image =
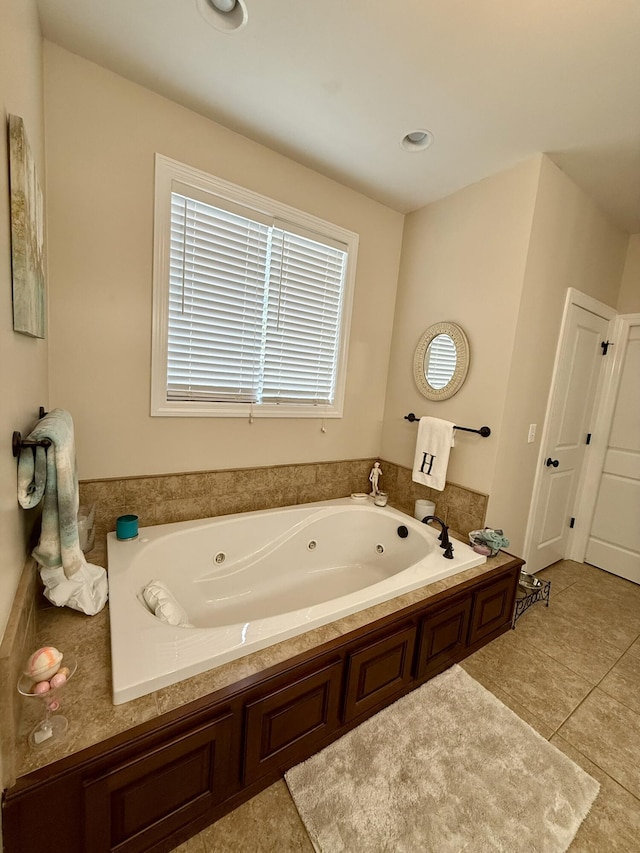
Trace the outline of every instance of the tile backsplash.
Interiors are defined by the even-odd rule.
[[[114,530],[117,517],[132,512],[139,516],[141,526],[145,526],[311,502],[348,496],[353,492],[370,492],[369,474],[375,458],[254,468],[247,468],[129,478],[80,481],[80,502],[85,505],[95,504],[96,551],[103,547],[104,533]],[[415,500],[421,497],[435,501],[437,514],[453,529],[465,535],[471,530],[484,526],[488,496],[448,482],[442,493],[412,482],[410,469],[381,459],[382,477],[379,488],[388,492],[390,504],[412,515]]]
[[[388,462],[381,462],[383,473],[383,489],[389,493],[389,501],[397,508],[413,516],[415,500],[420,499],[428,499],[435,503],[435,514],[439,517],[452,529],[465,536],[472,530],[484,528],[488,501],[488,495],[448,482],[443,491],[438,491],[413,482],[411,469]]]

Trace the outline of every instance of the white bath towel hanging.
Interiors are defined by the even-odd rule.
[[[419,422],[412,477],[413,481],[441,491],[445,488],[450,449],[454,444],[454,433],[455,425],[451,422],[436,418],[428,417],[422,417]]]

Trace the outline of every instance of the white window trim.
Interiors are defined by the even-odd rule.
[[[319,218],[179,162],[160,154],[156,154],[155,177],[152,339],[151,391],[151,416],[206,417],[248,417],[341,418],[343,414],[348,355],[349,338],[355,282],[358,235]],[[168,401],[166,390],[169,294],[170,198],[173,188],[182,193],[187,187],[201,193],[212,193],[228,201],[238,203],[255,211],[257,215],[272,216],[346,245],[348,249],[343,300],[334,404],[318,404],[263,403],[259,404],[191,401]]]

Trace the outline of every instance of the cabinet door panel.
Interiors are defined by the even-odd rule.
[[[347,660],[347,679],[343,719],[347,722],[402,690],[411,681],[411,668],[413,651],[415,640],[415,627],[411,625],[386,637],[370,642],[363,647],[349,654]]]
[[[85,818],[85,849],[98,853],[139,853],[207,812],[225,797],[224,779],[229,775],[229,748],[232,716],[228,715],[176,737],[159,747],[111,769],[99,778],[88,781],[84,786]]]
[[[244,767],[244,779],[247,784],[274,769],[285,769],[310,755],[315,744],[337,727],[342,662],[338,661],[247,703],[245,711],[246,723],[246,743]]]
[[[470,645],[499,628],[511,623],[513,612],[517,581],[515,576],[510,575],[474,593],[473,600],[473,611],[469,639]]]
[[[440,670],[450,661],[454,662],[460,658],[466,645],[469,622],[471,611],[471,598],[467,597],[455,604],[426,615],[422,621],[420,628],[416,670],[416,678],[421,679],[427,677],[430,673]]]

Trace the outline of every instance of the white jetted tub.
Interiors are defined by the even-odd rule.
[[[346,499],[142,528],[136,540],[118,541],[114,533],[108,534],[108,551],[113,690],[113,704],[123,703],[367,607],[480,564],[486,560],[462,542],[454,541],[454,559],[445,559],[437,538],[439,532],[396,510]],[[191,627],[173,627],[159,620],[142,600],[142,592],[151,581],[162,581],[185,611]]]

